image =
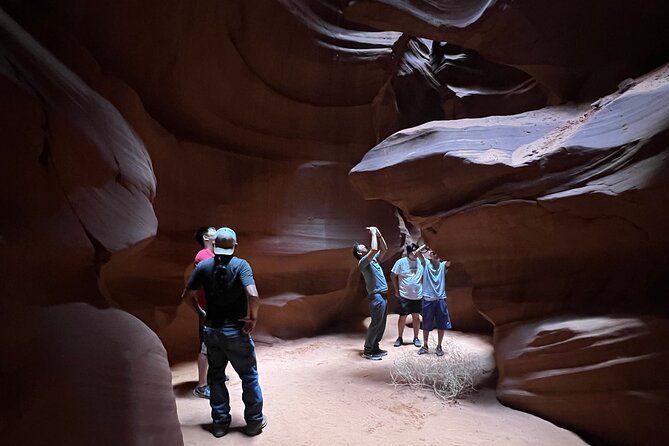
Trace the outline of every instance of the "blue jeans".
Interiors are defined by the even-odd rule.
[[[229,361],[242,381],[242,398],[245,405],[244,417],[248,425],[259,422],[263,419],[262,409],[263,401],[261,389],[259,385],[254,343],[250,336],[242,331],[240,324],[236,323],[230,323],[218,328],[204,327],[205,342],[209,367],[207,378],[210,389],[210,403],[212,410],[211,414],[214,424],[230,424],[231,420],[229,400],[229,394],[225,382],[225,370]]]
[[[371,320],[367,333],[364,348],[364,353],[370,353],[374,350],[379,348],[379,343],[383,336],[386,327],[387,311],[387,302],[384,296],[378,292],[373,294],[369,295],[369,305]]]

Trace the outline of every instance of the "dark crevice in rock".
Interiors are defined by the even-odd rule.
[[[51,148],[49,143],[48,138],[45,137],[43,143],[42,150],[38,158],[38,162],[43,166],[46,168],[48,168],[51,158]]]

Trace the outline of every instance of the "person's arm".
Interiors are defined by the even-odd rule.
[[[377,229],[374,227],[370,227],[366,228],[371,232],[371,237],[370,248],[368,252],[363,256],[361,260],[361,264],[369,263],[379,251],[379,246],[377,236]]]
[[[241,320],[244,324],[243,331],[248,334],[253,331],[257,322],[258,316],[258,310],[260,305],[259,300],[259,295],[257,289],[255,285],[248,285],[245,289],[248,304],[247,307],[247,316]]]
[[[391,269],[391,282],[393,290],[395,296],[399,298],[399,276],[402,272],[402,268],[401,266],[402,262],[402,258],[396,261]]]
[[[182,293],[182,299],[185,299],[186,304],[194,310],[199,317],[206,318],[206,312],[200,306],[197,297],[197,290],[202,287],[201,280],[201,269],[196,267],[192,273]]]
[[[451,263],[450,261],[443,261],[444,266],[443,270],[442,277],[441,279],[445,282],[448,271]]]
[[[391,272],[391,281],[393,289],[394,295],[399,298],[399,294],[398,277],[396,274]]]
[[[423,267],[425,266],[426,262],[426,260],[424,256],[424,252],[426,249],[427,244],[423,244],[423,245],[417,248],[416,251],[416,256],[419,261]]]
[[[248,334],[254,330],[257,322],[260,303],[259,302],[259,294],[254,279],[251,267],[245,260],[241,268],[239,276],[243,286],[244,286],[247,299],[247,316],[239,321],[244,322],[243,331]]]
[[[206,318],[206,312],[200,307],[197,296],[197,290],[189,289],[187,286],[182,293],[182,299],[185,299],[186,304],[193,309],[198,316],[202,318]]]
[[[379,247],[381,252],[385,252],[388,248],[387,244],[383,236],[378,228],[375,228],[379,238],[380,238],[380,242]]]
[[[379,259],[380,261],[384,261],[388,254],[388,249],[387,251],[388,246],[379,229],[375,227],[375,230],[379,239],[379,246],[380,250]]]

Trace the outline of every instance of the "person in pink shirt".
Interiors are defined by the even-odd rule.
[[[204,342],[203,321],[200,317],[199,324],[199,331],[200,351],[197,362],[198,366],[198,383],[192,393],[196,396],[209,399],[210,395],[210,390],[207,381],[208,364],[206,347]],[[216,229],[212,227],[201,227],[196,232],[195,239],[203,248],[196,255],[194,261],[195,267],[202,261],[214,257],[213,248],[213,243],[216,236]],[[200,288],[197,292],[198,302],[202,308],[206,308],[204,290]]]

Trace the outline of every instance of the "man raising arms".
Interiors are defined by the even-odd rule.
[[[394,344],[394,348],[403,345],[403,334],[405,327],[407,316],[412,314],[413,338],[413,344],[417,347],[421,347],[421,343],[418,337],[419,333],[420,321],[419,316],[422,311],[422,297],[423,263],[418,261],[416,255],[416,251],[418,247],[414,242],[406,246],[406,250],[407,256],[398,259],[392,268],[391,273],[391,282],[399,304],[398,337]]]
[[[385,330],[387,313],[387,301],[386,297],[388,289],[386,280],[382,269],[378,261],[379,255],[387,250],[387,244],[377,227],[367,227],[371,234],[371,240],[369,249],[363,244],[355,244],[353,248],[353,255],[358,261],[358,266],[365,280],[368,295],[371,320],[367,333],[364,348],[363,357],[372,360],[381,360],[383,356],[387,355],[387,351],[380,349],[379,344]]]
[[[423,277],[423,334],[424,342],[423,346],[419,349],[418,354],[426,354],[429,350],[428,344],[429,332],[436,326],[438,334],[438,344],[436,350],[437,356],[444,356],[442,345],[443,338],[446,329],[451,329],[452,327],[446,304],[446,275],[451,263],[450,261],[441,261],[437,254],[431,250],[427,250],[426,256],[427,260],[424,270]]]

